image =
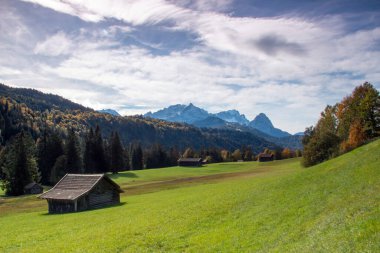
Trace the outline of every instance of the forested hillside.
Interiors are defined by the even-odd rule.
[[[11,98],[18,103],[22,103],[26,104],[29,108],[33,110],[40,111],[56,109],[61,111],[72,110],[92,111],[92,109],[83,106],[61,97],[57,95],[49,94],[44,93],[33,89],[21,88],[13,88],[0,83],[0,96]]]
[[[93,173],[116,172],[129,169],[136,170],[146,168],[156,168],[176,165],[179,157],[186,151],[184,155],[191,157],[197,156],[214,162],[238,160],[244,159],[252,160],[256,154],[266,149],[279,150],[278,146],[249,132],[224,129],[201,129],[185,124],[168,122],[156,119],[148,119],[141,116],[120,117],[91,110],[55,95],[47,95],[34,90],[9,88],[3,85],[0,90],[0,177],[2,185],[8,195],[20,195],[23,191],[23,186],[32,181],[40,181],[44,184],[51,185],[55,183],[66,173]]]

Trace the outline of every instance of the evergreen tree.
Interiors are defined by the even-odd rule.
[[[85,142],[84,161],[84,171],[87,173],[94,173],[96,168],[95,165],[95,161],[93,160],[94,154],[94,134],[92,126],[85,138]]]
[[[42,136],[38,139],[37,144],[37,151],[38,165],[41,172],[41,183],[47,185],[52,184],[50,181],[50,177],[51,171],[55,163],[57,158],[63,154],[63,147],[62,140],[56,131],[49,135],[47,128],[45,126]]]
[[[130,166],[132,170],[139,170],[143,169],[143,152],[141,147],[140,144],[136,143],[131,145],[130,165]]]
[[[68,135],[65,147],[66,164],[67,172],[72,173],[78,173],[82,172],[82,165],[81,152],[80,147],[79,140],[73,129],[68,130]]]
[[[67,160],[65,155],[61,155],[61,156],[57,158],[55,163],[51,171],[50,177],[50,181],[52,184],[56,184],[68,171],[67,168]]]
[[[107,162],[106,160],[106,156],[104,148],[104,144],[101,132],[99,125],[96,126],[96,127],[94,139],[94,156],[92,157],[95,162],[95,171],[98,172],[107,172],[108,170]]]
[[[146,168],[159,168],[164,167],[169,165],[168,158],[168,157],[166,153],[159,144],[156,144],[151,147],[151,148],[146,154]]]
[[[2,169],[3,173],[4,173],[2,181],[5,192],[8,195],[16,196],[24,193],[24,187],[29,183],[33,181],[38,182],[40,181],[40,174],[38,170],[36,159],[35,155],[36,155],[35,143],[34,142],[30,135],[22,132],[15,136],[14,140],[8,146],[6,151],[1,154],[5,156],[0,160],[3,160]]]
[[[112,172],[112,173],[116,173],[119,171],[123,170],[125,166],[124,155],[123,157],[124,151],[124,149],[120,140],[120,138],[118,132],[114,132],[111,136],[110,153],[110,168]]]

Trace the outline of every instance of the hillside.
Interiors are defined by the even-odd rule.
[[[93,110],[85,108],[79,109],[66,109],[69,108],[76,108],[74,103],[64,99],[47,94],[36,92],[32,90],[24,91],[27,95],[19,95],[19,90],[14,91],[10,87],[10,93],[0,93],[0,120],[1,140],[3,144],[14,135],[22,130],[28,130],[36,140],[41,134],[42,130],[47,126],[52,130],[57,131],[64,138],[68,129],[73,128],[82,138],[87,133],[90,127],[94,128],[99,125],[106,140],[110,136],[112,131],[116,131],[120,133],[121,140],[126,147],[132,142],[140,142],[144,147],[148,147],[156,143],[159,143],[167,148],[175,147],[180,150],[190,147],[197,149],[212,147],[233,150],[239,148],[243,145],[250,145],[256,153],[260,152],[265,148],[275,148],[278,146],[252,133],[236,131],[231,129],[222,131],[209,129],[203,130],[187,124],[175,123],[154,119],[148,119],[141,116],[133,116],[123,117],[97,112]],[[62,107],[55,105],[51,100],[57,99],[62,102]],[[36,93],[37,98],[33,95],[29,95]]]
[[[0,226],[8,235],[0,237],[0,252],[37,252],[49,250],[57,252],[70,252],[78,250],[92,252],[222,252],[379,252],[380,200],[380,140],[371,143],[332,160],[307,169],[301,168],[298,159],[292,159],[261,164],[255,162],[241,163],[215,164],[200,168],[167,168],[155,170],[125,172],[113,177],[126,191],[122,198],[123,205],[85,212],[60,215],[47,215],[47,204],[42,200],[38,200],[34,197],[6,198],[0,201]]]
[[[40,111],[50,110],[54,109],[64,111],[69,110],[73,110],[92,111],[92,109],[87,108],[79,104],[73,102],[60,96],[51,94],[47,94],[33,89],[21,88],[13,88],[0,83],[0,96],[11,98],[19,103],[23,103],[27,105],[30,109]]]

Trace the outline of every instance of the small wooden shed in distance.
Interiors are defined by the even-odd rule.
[[[194,167],[198,167],[202,166],[202,158],[182,158],[178,159],[178,166],[183,166]]]
[[[66,174],[53,188],[39,196],[39,198],[46,199],[49,207],[49,213],[63,213],[80,211],[108,206],[120,203],[120,193],[123,192],[117,184],[104,174]]]
[[[24,187],[24,193],[27,194],[41,194],[43,191],[43,187],[37,183],[36,182],[32,182],[28,184]]]
[[[274,156],[275,155],[271,154],[260,153],[258,156],[258,161],[261,162],[273,161],[274,160]]]

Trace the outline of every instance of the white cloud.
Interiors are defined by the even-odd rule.
[[[209,7],[216,3],[201,1],[191,2],[184,0],[167,2],[162,0],[116,1],[81,1],[77,0],[59,1],[44,1],[30,0],[46,7],[92,22],[100,22],[89,28],[83,28],[68,35],[62,31],[39,38],[33,52],[38,55],[53,56],[64,56],[53,62],[32,59],[33,64],[28,70],[36,75],[27,75],[29,82],[37,79],[41,89],[59,94],[96,109],[110,107],[129,114],[140,113],[165,107],[171,104],[192,102],[213,112],[228,109],[237,109],[251,118],[261,112],[267,113],[277,126],[292,132],[303,131],[304,127],[313,124],[326,103],[334,103],[364,80],[353,80],[350,75],[362,76],[375,84],[380,82],[379,66],[380,53],[376,47],[380,38],[380,28],[349,33],[343,30],[342,20],[334,16],[319,21],[285,17],[269,18],[238,18],[215,12]],[[159,24],[168,29],[190,32],[197,36],[197,44],[190,48],[161,55],[156,55],[146,49],[124,44],[114,37],[120,33],[131,35],[143,25],[153,26]],[[26,69],[19,70],[0,59],[0,64],[5,64],[0,70],[0,78],[7,80],[17,80],[18,71],[25,73]],[[216,10],[228,10],[230,1],[224,1]],[[141,40],[141,44],[159,48],[159,46]],[[117,24],[104,22],[112,18],[119,20]],[[348,75],[338,74],[347,71]],[[23,29],[23,35],[29,30]]]
[[[72,45],[72,41],[67,37],[65,33],[61,32],[58,32],[44,41],[40,42],[35,46],[34,53],[49,56],[53,56],[66,55],[70,53]]]

